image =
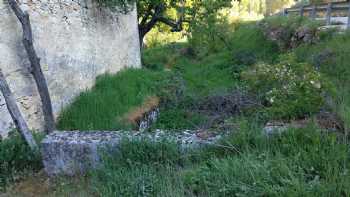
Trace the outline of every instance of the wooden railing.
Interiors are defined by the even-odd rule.
[[[338,13],[342,13],[346,12],[346,19],[347,17],[345,24],[347,29],[349,29],[350,27],[350,1],[344,1],[342,2],[337,2],[318,4],[311,5],[307,5],[295,8],[290,8],[286,9],[283,11],[283,15],[286,16],[292,13],[296,13],[298,15],[303,16],[307,16],[315,20],[320,18],[317,17],[318,13],[320,13],[324,14],[323,20],[324,18],[327,26],[331,25],[332,19],[332,14]],[[336,18],[341,18],[339,17],[333,17]]]

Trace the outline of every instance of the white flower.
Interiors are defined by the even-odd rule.
[[[321,83],[320,82],[316,82],[312,80],[310,82],[315,88],[320,89],[321,87]]]

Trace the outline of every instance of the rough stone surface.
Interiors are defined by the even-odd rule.
[[[118,133],[112,132],[56,132],[46,137],[42,142],[42,150],[43,162],[45,167],[45,171],[50,175],[55,175],[59,174],[70,175],[80,174],[84,173],[86,169],[97,167],[100,159],[98,154],[101,149],[108,146],[115,146],[120,141],[121,137]]]
[[[140,131],[144,131],[148,129],[152,126],[152,124],[156,122],[159,116],[160,112],[159,108],[156,108],[146,113],[142,119],[138,122],[138,130]]]
[[[215,143],[221,138],[221,135],[211,133],[195,131],[185,131],[174,134],[174,133],[158,130],[152,133],[134,132],[130,132],[92,131],[58,131],[49,135],[43,140],[41,145],[43,161],[45,167],[45,171],[51,176],[58,175],[70,175],[70,176],[84,173],[86,170],[98,167],[100,163],[101,154],[112,151],[114,152],[118,150],[118,146],[121,140],[126,138],[130,140],[137,140],[146,139],[155,142],[165,140],[174,141],[180,146],[180,150],[186,150],[194,148],[198,148]]]
[[[49,89],[52,99],[55,116],[76,96],[82,91],[92,86],[97,76],[108,72],[114,73],[126,67],[141,67],[138,37],[136,9],[127,14],[114,13],[107,9],[98,6],[91,0],[19,0],[21,7],[29,12],[33,30],[34,44],[41,61],[44,72],[48,82]],[[39,98],[34,81],[28,70],[29,62],[21,41],[22,30],[17,19],[9,7],[6,0],[0,0],[0,67],[5,74],[12,90],[25,117],[32,129],[38,130],[42,129],[43,121],[42,112]],[[14,127],[7,111],[2,95],[0,95],[0,135],[6,135],[8,129]]]
[[[289,127],[289,125],[285,123],[280,123],[268,122],[265,126],[262,131],[263,133],[264,134],[268,136],[274,135],[276,134],[280,134],[287,130]]]

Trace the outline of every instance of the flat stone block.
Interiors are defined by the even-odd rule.
[[[44,167],[47,174],[51,176],[60,175],[66,175],[70,176],[84,174],[87,170],[95,168],[101,164],[101,158],[102,154],[118,151],[119,146],[122,139],[127,139],[132,141],[145,140],[149,140],[154,143],[165,140],[177,143],[179,147],[179,151],[185,151],[189,149],[195,149],[215,143],[222,136],[211,133],[197,131],[167,132],[161,130],[157,130],[153,133],[129,131],[118,132],[108,131],[56,131],[46,137],[41,144],[41,149]]]
[[[63,132],[55,132],[49,135],[42,141],[41,146],[44,167],[48,175],[52,176],[61,174],[70,176],[85,173],[89,169],[99,167],[101,152],[108,147],[116,147],[122,138],[119,132],[103,132],[99,131],[93,132],[65,131]]]

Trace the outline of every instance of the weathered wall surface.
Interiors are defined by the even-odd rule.
[[[42,65],[48,84],[53,103],[54,112],[57,117],[61,109],[83,90],[91,87],[94,83],[96,76],[108,72],[114,73],[125,67],[137,67],[141,66],[138,36],[136,10],[123,14],[114,13],[106,9],[101,8],[90,0],[20,0],[22,8],[28,11],[31,19],[34,37],[35,47],[41,60]],[[8,5],[6,0],[0,0],[0,67],[6,75],[11,88],[26,119],[32,129],[42,129],[43,119],[39,96],[33,79],[28,70],[29,62],[21,41],[22,31],[20,25]],[[0,135],[5,135],[13,125],[3,98],[0,93]]]

